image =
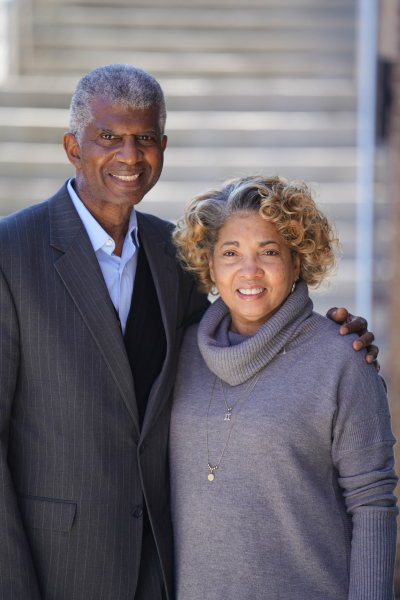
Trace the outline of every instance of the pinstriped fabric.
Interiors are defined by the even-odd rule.
[[[206,299],[196,292],[192,279],[179,270],[174,261],[169,226],[154,217],[140,215],[139,226],[157,288],[168,340],[167,357],[162,371],[151,392],[143,430],[139,432],[132,375],[107,289],[90,242],[64,186],[56,196],[46,202],[6,218],[0,222],[0,390],[0,499],[0,529],[3,542],[0,547],[0,597],[9,600],[123,600],[135,597],[142,542],[142,519],[132,516],[133,508],[142,505],[145,494],[169,599],[172,595],[172,539],[169,510],[169,486],[166,464],[171,392],[179,347],[185,323],[206,309]],[[146,596],[149,600],[160,598],[159,574],[149,569]]]

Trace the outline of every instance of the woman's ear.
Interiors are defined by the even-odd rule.
[[[297,279],[299,278],[300,268],[301,265],[300,256],[297,252],[293,260],[294,266],[294,270],[296,278]]]
[[[209,266],[210,277],[213,282],[215,283],[214,271],[213,266],[213,262],[211,253],[207,250],[206,253]]]

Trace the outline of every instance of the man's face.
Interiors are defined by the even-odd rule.
[[[163,155],[167,141],[167,136],[161,137],[158,121],[158,109],[134,109],[116,105],[102,97],[96,97],[92,104],[93,122],[86,126],[79,144],[76,148],[74,160],[70,159],[74,154],[68,151],[72,142],[64,142],[69,158],[77,168],[76,179],[79,194],[98,205],[107,203],[119,206],[130,206],[138,204],[159,179],[163,165]],[[70,134],[66,134],[70,140],[75,138]]]

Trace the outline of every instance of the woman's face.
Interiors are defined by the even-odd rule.
[[[213,255],[209,257],[210,273],[220,295],[229,308],[232,319],[232,330],[242,334],[253,335],[258,329],[263,324],[275,314],[283,304],[290,292],[293,284],[299,274],[300,260],[297,254],[293,260],[290,248],[277,232],[275,225],[263,219],[258,212],[247,214],[240,214],[232,218],[221,228]]]

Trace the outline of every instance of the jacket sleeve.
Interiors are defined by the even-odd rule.
[[[341,377],[338,392],[338,403],[337,416],[333,434],[332,454],[334,463],[339,472],[338,484],[342,487],[348,513],[352,515],[353,526],[350,565],[350,577],[349,600],[392,600],[397,528],[396,518],[398,514],[394,492],[398,479],[395,474],[393,447],[396,441],[391,430],[390,416],[387,398],[382,382],[372,365],[367,365],[363,356],[349,356]]]
[[[9,432],[11,426],[13,401],[17,384],[17,378],[20,358],[19,335],[19,328],[16,310],[9,287],[2,272],[0,270],[0,540],[0,597],[9,600],[41,600],[37,579],[28,543],[18,507],[17,498],[7,461]]]

